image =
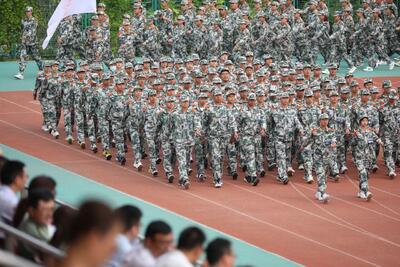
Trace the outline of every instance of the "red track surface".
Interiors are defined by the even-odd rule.
[[[0,142],[34,156],[165,208],[217,229],[272,252],[309,266],[400,266],[400,178],[388,180],[383,162],[379,161],[380,171],[371,175],[370,189],[374,194],[373,200],[368,203],[356,198],[358,187],[358,177],[354,165],[350,163],[350,172],[342,177],[339,183],[328,182],[328,193],[333,197],[327,206],[319,203],[314,199],[315,184],[309,185],[304,182],[302,172],[297,172],[288,185],[284,186],[275,182],[275,173],[269,172],[257,187],[252,187],[244,183],[242,172],[237,182],[225,177],[223,189],[218,190],[213,188],[210,178],[204,183],[195,183],[192,175],[192,187],[187,191],[179,190],[176,184],[167,185],[161,165],[159,177],[153,177],[145,171],[139,174],[132,167],[132,155],[128,154],[127,167],[121,167],[114,160],[109,162],[87,150],[82,150],[76,145],[66,145],[63,134],[59,140],[54,140],[50,135],[43,133],[40,129],[42,119],[38,103],[32,101],[30,92],[8,92],[0,94]]]

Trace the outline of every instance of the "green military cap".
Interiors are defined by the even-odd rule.
[[[321,91],[321,87],[318,85],[314,85],[316,86],[311,87],[311,89],[313,92],[320,91]]]
[[[215,96],[220,95],[222,95],[222,91],[220,89],[216,88],[215,88],[213,92],[214,97]]]
[[[381,9],[379,8],[375,8],[371,11],[374,13],[381,13]]]
[[[366,118],[369,119],[368,114],[366,112],[362,112],[360,115],[359,120],[360,121]]]
[[[209,92],[210,91],[210,87],[207,85],[201,85],[200,88],[200,92]]]
[[[217,77],[213,79],[213,84],[222,84],[222,80],[218,77]]]
[[[350,87],[358,86],[359,85],[357,81],[355,80],[354,80],[350,83]]]
[[[199,99],[202,98],[208,98],[208,97],[207,93],[201,92],[198,97]]]
[[[362,8],[358,8],[356,11],[356,13],[360,13],[364,14],[364,9]]]
[[[382,87],[384,88],[388,88],[392,87],[392,84],[390,80],[384,80],[382,83]]]
[[[52,62],[50,61],[45,61],[44,63],[44,67],[51,67],[52,66]]]
[[[114,80],[115,84],[124,84],[124,80],[119,78],[117,78]]]
[[[102,80],[109,80],[111,77],[110,73],[104,73],[102,77]]]
[[[271,89],[270,87],[269,92],[269,96],[277,96],[277,90],[275,89]]]
[[[101,7],[105,8],[106,7],[105,3],[101,2],[97,4],[97,7]]]
[[[168,96],[165,98],[165,102],[176,102],[176,98],[173,96]]]
[[[281,92],[280,94],[280,98],[289,98],[289,96],[288,92]]]
[[[309,97],[313,96],[313,91],[311,90],[306,90],[305,93],[305,97]]]
[[[346,86],[342,88],[341,87],[340,93],[342,94],[346,94],[350,93],[350,88]]]
[[[397,99],[397,94],[396,90],[392,89],[391,89],[388,96],[389,99]]]
[[[337,69],[337,65],[334,63],[332,63],[328,65],[328,69]]]
[[[52,66],[56,65],[60,65],[60,63],[56,60],[52,62]]]
[[[335,90],[331,92],[329,96],[331,97],[334,96],[339,96],[338,92]]]
[[[346,72],[345,78],[352,77],[354,77],[353,73],[349,72],[347,74]]]
[[[320,70],[321,68],[322,67],[318,64],[314,64],[313,66],[313,70]]]
[[[257,70],[255,74],[256,76],[257,77],[264,77],[265,75],[265,74],[262,70],[258,70],[258,72]]]
[[[364,80],[364,85],[368,84],[369,83],[373,83],[372,79],[368,78]]]
[[[85,69],[80,67],[80,69],[79,67],[76,71],[76,73],[85,72],[86,72]],[[51,67],[49,66],[51,65],[47,66],[47,67]],[[46,65],[45,66],[46,68]]]
[[[241,92],[250,90],[245,86],[240,86],[238,91]]]
[[[211,66],[208,70],[208,75],[213,74],[217,74],[217,70],[215,68],[211,68]]]
[[[175,79],[175,75],[172,73],[168,73],[166,76],[166,80],[174,80]]]
[[[246,83],[248,82],[248,80],[247,76],[243,75],[239,76],[239,84]]]
[[[254,59],[253,64],[254,65],[261,65],[262,64],[260,60],[259,59]]]
[[[200,65],[208,65],[209,64],[208,60],[204,59],[203,58],[200,62]]]
[[[274,75],[270,77],[270,81],[275,82],[279,81],[279,77],[275,75]]]
[[[229,3],[232,4],[237,4],[238,2],[238,0],[229,0]]]
[[[263,57],[264,60],[271,59],[273,59],[273,56],[270,54],[265,54]]]
[[[98,20],[99,19],[97,15],[95,15],[91,17],[91,20]]]
[[[264,90],[260,89],[256,91],[256,96],[258,97],[265,96]]]
[[[91,73],[90,76],[92,82],[94,83],[98,83],[99,81],[99,75],[96,73]]]
[[[334,17],[337,16],[341,16],[342,14],[342,12],[341,11],[337,11],[334,13]]]
[[[319,116],[319,120],[329,119],[329,115],[327,113],[323,113]]]
[[[191,79],[188,77],[184,77],[182,81],[183,84],[188,84],[192,83]]]
[[[227,97],[231,95],[236,95],[236,93],[232,90],[228,90],[225,95]]]
[[[346,82],[345,78],[341,77],[338,79],[338,84],[346,84]]]
[[[361,90],[360,94],[363,95],[370,95],[370,93],[368,89],[364,89],[362,90]]]
[[[301,62],[297,62],[295,65],[295,69],[298,70],[303,70],[304,67],[302,63]]]
[[[372,95],[373,94],[379,93],[379,89],[378,88],[374,86],[375,87],[372,87],[370,91]]]
[[[33,11],[33,7],[29,6],[28,5],[25,9],[25,12],[32,12]]]
[[[253,57],[254,55],[255,54],[251,51],[247,51],[245,54],[246,57]]]
[[[282,71],[281,74],[282,77],[286,77],[290,75],[289,74],[288,71],[284,70],[286,71]]]
[[[157,94],[156,90],[150,90],[149,89],[148,96],[156,96]]]
[[[70,71],[74,71],[74,67],[70,66],[68,66],[65,68],[65,72]]]
[[[131,62],[127,62],[125,65],[125,69],[132,68],[133,68],[133,64]]]
[[[303,74],[300,74],[296,76],[296,80],[304,80],[305,79]]]
[[[189,95],[187,94],[182,94],[180,97],[180,102],[183,102],[191,100],[190,99]]]
[[[258,18],[262,17],[266,17],[266,14],[263,12],[261,11],[257,13],[256,16]]]
[[[307,86],[303,85],[298,85],[295,87],[296,91],[301,91],[305,90]]]
[[[201,71],[197,71],[194,76],[196,77],[194,78],[204,78],[204,76],[202,72]]]
[[[99,11],[98,10],[97,15],[105,15],[105,12],[103,11]]]
[[[153,85],[160,85],[165,84],[160,80],[162,79],[155,79],[153,83]]]
[[[306,63],[303,65],[303,69],[310,68],[308,69],[312,69],[312,66],[310,64]]]
[[[293,95],[291,96],[296,95],[296,93],[294,89],[293,88],[289,88],[287,92],[288,92],[289,96],[290,96]]]
[[[254,93],[250,93],[248,96],[248,100],[256,100],[256,95]]]

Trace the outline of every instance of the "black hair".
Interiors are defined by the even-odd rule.
[[[229,240],[222,238],[217,238],[215,239],[209,243],[206,249],[206,257],[209,264],[210,265],[214,265],[218,263],[224,255],[225,255],[231,252],[231,243]]]
[[[28,196],[28,205],[27,203],[28,208],[31,207],[36,209],[38,206],[40,201],[42,201],[47,202],[51,200],[54,200],[54,196],[50,190],[46,189],[37,189],[31,191]]]
[[[30,192],[37,189],[47,189],[51,191],[54,191],[56,187],[57,183],[56,182],[52,177],[44,175],[40,175],[35,177],[30,181],[28,188],[28,192]]]
[[[80,240],[85,237],[92,232],[95,232],[101,234],[105,234],[112,229],[115,223],[115,214],[109,206],[101,202],[97,201],[90,200],[85,202],[81,205],[79,210],[75,217],[71,223],[67,233],[67,241],[66,239],[67,244],[72,245]]]
[[[138,226],[140,222],[142,215],[142,213],[140,209],[134,206],[130,205],[124,205],[117,209],[116,209],[115,213],[117,218],[122,224],[123,228],[123,232],[127,232],[129,230],[134,226]]]
[[[7,163],[8,159],[6,157],[2,156],[0,156],[0,174],[1,176],[1,171],[4,165]]]
[[[22,174],[23,173],[23,169],[25,166],[25,164],[19,161],[10,160],[5,163],[1,171],[1,183],[4,185],[10,185],[15,181],[16,177]]]
[[[166,235],[172,233],[172,229],[170,226],[170,225],[163,221],[159,220],[158,220],[150,223],[147,227],[145,233],[145,238],[148,239],[154,239],[157,234],[159,234]]]
[[[180,250],[184,250],[187,251],[203,245],[206,239],[204,232],[200,229],[196,227],[189,227],[182,231],[179,237],[178,242],[177,248]]]

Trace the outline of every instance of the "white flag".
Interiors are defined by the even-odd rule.
[[[47,35],[46,39],[43,41],[42,48],[45,49],[57,28],[62,19],[68,16],[76,14],[85,13],[96,13],[96,0],[61,0],[57,7],[55,11],[48,22]]]

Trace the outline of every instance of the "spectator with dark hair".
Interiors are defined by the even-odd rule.
[[[66,256],[56,267],[99,267],[103,265],[107,259],[109,259],[115,248],[115,242],[117,234],[120,232],[120,225],[115,218],[115,214],[109,206],[97,201],[88,201],[82,204],[76,216],[70,225],[68,233]]]
[[[147,227],[145,234],[145,238],[143,244],[135,247],[127,254],[123,261],[122,267],[154,267],[156,264],[156,259],[170,250],[173,243],[173,235],[171,227],[163,221],[152,221]]]
[[[25,164],[19,161],[7,161],[4,165],[1,171],[1,175],[0,179],[1,183],[0,190],[0,214],[1,220],[11,224],[17,204],[18,204],[19,198],[17,194],[23,191],[28,180],[28,175],[25,166]]]
[[[215,239],[209,243],[206,249],[207,261],[209,265],[209,267],[233,267],[235,263],[235,256],[232,250],[230,241],[226,239],[222,238],[217,238]]]
[[[2,155],[0,155],[0,174],[3,167],[6,163],[8,160],[7,158]]]
[[[40,240],[45,242],[49,242],[54,233],[55,229],[52,224],[53,220],[53,216],[55,205],[54,197],[52,193],[48,190],[44,189],[38,189],[29,193],[28,200],[28,217],[23,221],[19,227],[20,230]],[[32,248],[22,243],[20,243],[17,250],[20,255],[29,259],[37,261],[37,252]]]
[[[178,241],[177,250],[172,251],[160,257],[157,262],[156,267],[193,267],[201,256],[203,252],[203,246],[206,240],[206,237],[202,230],[196,227],[189,227],[182,231],[179,237]]]
[[[53,215],[53,224],[56,229],[56,231],[53,236],[50,242],[50,244],[57,248],[64,249],[66,245],[67,236],[66,236],[70,225],[73,221],[78,211],[68,206],[59,206],[55,211]]]
[[[130,205],[124,205],[116,210],[115,213],[117,221],[121,224],[122,230],[120,234],[117,237],[116,241],[117,247],[113,255],[109,261],[104,265],[107,267],[116,267],[120,266],[123,259],[126,254],[131,251],[138,242],[137,236],[138,236],[140,228],[142,213],[137,207]]]
[[[40,175],[35,177],[30,181],[28,188],[28,193],[34,191],[38,189],[46,189],[50,191],[55,197],[56,189],[56,182],[52,177],[44,175]],[[13,225],[18,228],[26,216],[26,214],[28,207],[28,197],[25,197],[20,200],[15,210],[15,213],[13,219]]]

